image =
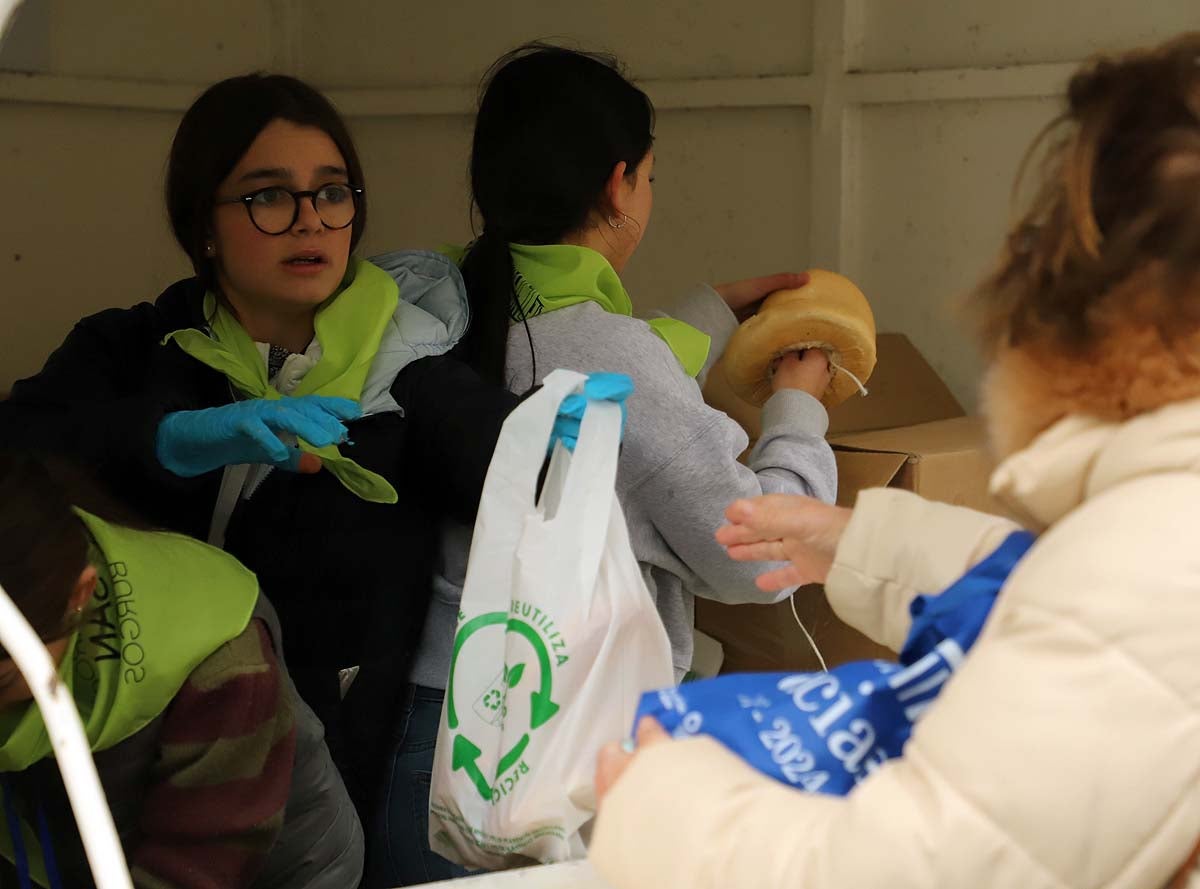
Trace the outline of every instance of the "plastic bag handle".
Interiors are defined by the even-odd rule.
[[[503,424],[484,483],[472,537],[472,557],[468,562],[464,588],[488,589],[498,608],[507,609],[511,578],[476,577],[489,559],[474,557],[481,540],[499,551],[515,552],[524,531],[523,517],[533,514],[537,506],[535,499],[538,476],[545,461],[546,448],[559,407],[563,399],[583,385],[587,375],[566,370],[555,370],[544,378],[541,388],[516,407]]]
[[[596,576],[605,545],[614,498],[622,425],[620,405],[602,400],[588,400],[576,446],[570,460],[557,509],[548,524],[553,535],[562,537],[562,546],[573,550],[577,574],[584,588],[588,588]]]

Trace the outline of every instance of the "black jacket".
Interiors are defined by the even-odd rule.
[[[248,500],[239,501],[226,531],[225,548],[252,570],[279,613],[288,663],[298,689],[324,722],[335,757],[344,766],[370,752],[390,726],[390,712],[425,614],[442,517],[471,522],[502,421],[520,399],[483,381],[450,353],[413,361],[397,374],[390,393],[404,411],[367,417],[349,424],[353,460],[388,479],[400,496],[397,505],[367,503],[352,494],[328,471],[308,476],[273,470]],[[177,328],[203,327],[203,291],[193,278],[170,286],[155,303],[105,311],[81,320],[36,376],[15,383],[10,399],[0,403],[0,447],[64,457],[80,466],[119,503],[153,525],[206,539],[222,471],[182,480],[163,469],[155,456],[155,430],[166,412],[226,405],[235,399],[226,378],[162,339]],[[339,705],[337,669],[354,665],[362,668],[343,707]]]

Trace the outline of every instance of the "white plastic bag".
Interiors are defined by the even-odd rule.
[[[559,402],[587,379],[581,374],[559,369],[545,378],[543,388],[522,403],[505,422],[489,469],[474,531],[432,777],[429,838],[434,851],[465,866],[492,869],[583,857],[585,850],[579,831],[594,815],[593,775],[600,746],[627,733],[642,692],[674,683],[670,645],[631,548],[623,515],[614,491],[621,426],[619,405],[589,401],[573,456],[557,445],[538,503],[534,494]]]

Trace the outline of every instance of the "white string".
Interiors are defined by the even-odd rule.
[[[820,349],[825,352],[830,368],[834,373],[839,372],[844,373],[852,379],[862,396],[869,396],[869,391],[863,382],[852,372],[840,364],[835,357],[835,353],[831,346],[816,343],[797,344],[779,353],[768,366],[767,377],[768,383],[772,380],[778,368],[779,359],[792,352],[802,353],[811,349]]]
[[[828,667],[814,639],[799,617],[794,600],[795,592],[793,592],[789,598],[792,612],[797,624],[802,631],[814,653],[815,653],[820,664],[823,672],[828,672]]]
[[[849,370],[839,364],[833,363],[832,366],[835,372],[840,371],[850,377],[856,384],[862,396],[867,396],[869,391],[861,380]]]

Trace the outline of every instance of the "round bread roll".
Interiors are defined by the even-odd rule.
[[[875,322],[871,309],[864,295],[850,280],[834,272],[818,269],[809,271],[810,283],[801,288],[777,291],[767,297],[757,313],[743,323],[731,338],[717,370],[723,373],[732,393],[752,405],[761,406],[772,394],[771,377],[776,359],[789,352],[819,347],[827,353],[833,372],[829,386],[820,401],[829,409],[859,391],[872,372],[876,362]]]

